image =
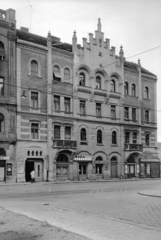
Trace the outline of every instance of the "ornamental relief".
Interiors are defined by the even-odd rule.
[[[46,56],[47,54],[47,47],[46,50],[44,49],[45,50],[41,49],[40,50],[41,47],[39,49],[39,46],[34,47],[30,46],[27,46],[21,43],[18,43],[17,46],[22,49],[29,50],[35,53],[36,51],[36,53],[40,53]],[[43,47],[45,48],[45,46],[41,46]]]

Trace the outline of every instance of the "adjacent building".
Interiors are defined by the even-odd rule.
[[[100,20],[99,18],[95,35],[89,33],[89,39],[83,38],[83,46],[78,44],[76,32],[74,32],[71,44],[61,42],[59,38],[52,36],[49,31],[47,38],[30,33],[27,28],[23,27],[19,30],[15,30],[16,40],[15,45],[16,63],[16,82],[12,85],[16,88],[17,104],[16,114],[17,124],[16,152],[14,157],[15,169],[12,173],[14,179],[18,182],[30,181],[30,172],[35,169],[37,181],[75,180],[144,177],[160,177],[160,161],[157,151],[156,82],[157,76],[141,67],[140,60],[136,63],[126,61],[122,45],[117,56],[115,52],[115,47],[110,47],[110,40],[104,37]],[[5,154],[9,158],[11,163],[11,155]]]

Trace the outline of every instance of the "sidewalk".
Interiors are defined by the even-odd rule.
[[[161,198],[161,186],[160,188],[153,190],[147,190],[138,192],[138,194],[151,197],[156,197]]]
[[[114,179],[108,179],[106,180],[102,179],[96,180],[98,179],[94,180],[78,181],[72,181],[68,180],[64,181],[56,181],[50,182],[52,181],[48,182],[45,181],[41,182],[37,182],[35,183],[45,185],[48,184],[66,184],[77,183],[75,184],[80,183],[88,183],[105,182],[116,182],[133,181],[139,181],[152,180],[150,181],[155,180],[161,180],[161,178],[136,178],[120,179],[116,178]],[[32,183],[28,182],[19,183],[13,182],[15,183],[5,182],[0,182],[0,186],[4,186],[21,185],[29,185]]]

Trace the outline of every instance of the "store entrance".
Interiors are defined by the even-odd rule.
[[[33,169],[34,171],[34,161],[26,161],[26,172],[25,170],[26,174],[26,182],[30,182],[31,180],[31,175],[30,174]]]

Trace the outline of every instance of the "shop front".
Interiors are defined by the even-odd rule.
[[[76,155],[73,160],[74,164],[76,164],[76,168],[77,176],[78,180],[83,181],[84,181],[90,178],[90,176],[92,172],[92,156],[90,155]]]
[[[140,166],[139,161],[140,163],[141,154],[136,152],[131,154],[130,154],[126,160],[125,163],[125,175],[128,179],[129,178],[139,177],[140,170]]]
[[[63,153],[59,153],[59,154],[56,161],[56,179],[60,181],[68,180],[69,178],[69,155],[67,153],[61,152]]]
[[[36,158],[32,159],[33,158],[29,158],[26,160],[25,167],[25,176],[26,182],[30,182],[31,180],[31,174],[30,176],[31,171],[35,170],[35,178],[36,182],[40,182],[44,180],[43,175],[44,162],[43,159]]]

